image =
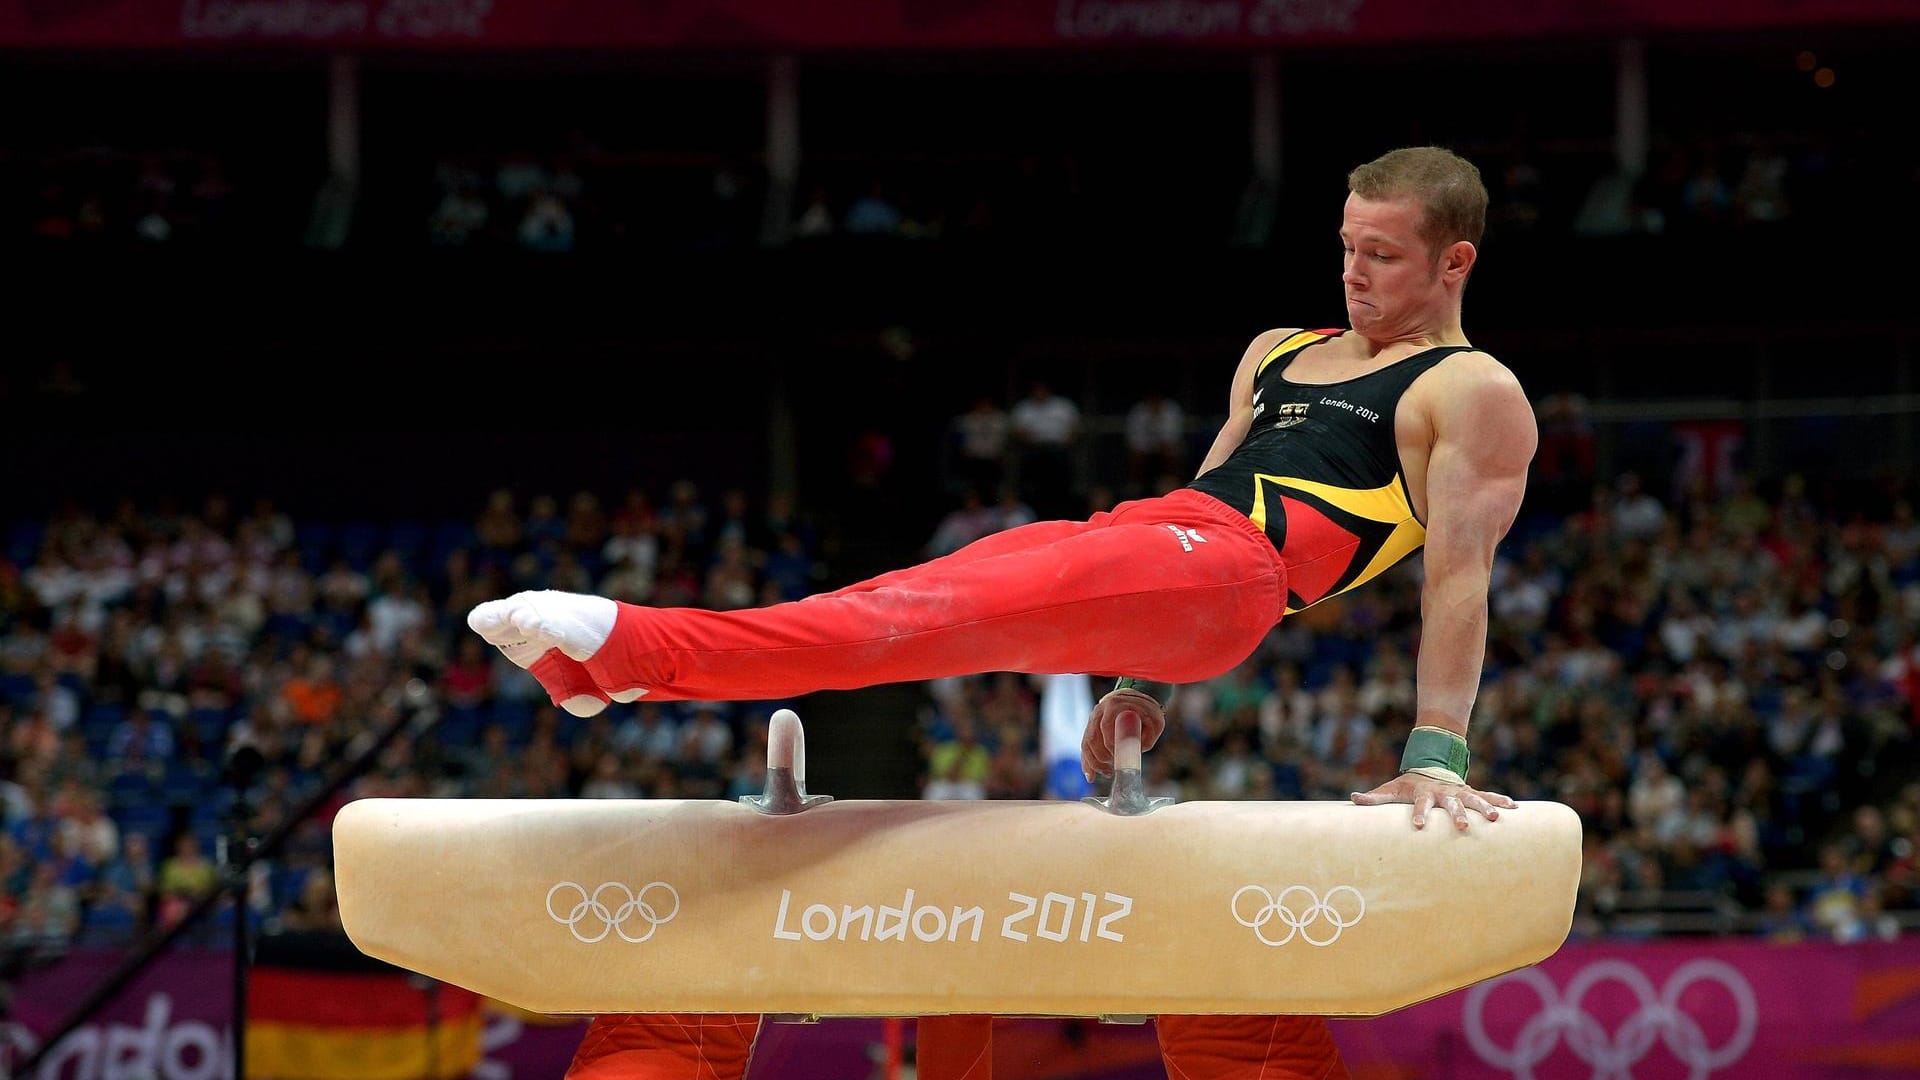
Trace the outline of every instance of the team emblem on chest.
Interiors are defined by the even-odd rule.
[[[1275,418],[1272,425],[1276,429],[1293,427],[1305,420],[1308,407],[1308,403],[1290,403],[1278,406],[1275,412]]]

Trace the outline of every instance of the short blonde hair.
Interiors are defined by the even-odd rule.
[[[1488,195],[1477,166],[1445,148],[1425,146],[1396,149],[1352,170],[1348,176],[1349,191],[1369,200],[1411,199],[1423,207],[1419,233],[1436,259],[1448,245],[1464,240],[1479,246],[1484,233]]]

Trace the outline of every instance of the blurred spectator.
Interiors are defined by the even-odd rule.
[[[1017,488],[1009,484],[1001,487],[998,500],[993,509],[997,530],[1016,528],[1039,520],[1037,513],[1020,495]]]
[[[1161,493],[1149,490],[1149,485],[1169,474],[1179,475],[1191,472],[1193,463],[1188,461],[1184,414],[1179,404],[1157,389],[1152,389],[1129,409],[1126,416],[1125,441],[1127,456],[1127,481],[1129,496],[1137,498]]]
[[[960,504],[943,517],[924,547],[924,554],[930,558],[949,554],[979,539],[1001,530],[1001,518],[995,509],[985,505],[978,492],[970,490],[964,495]]]
[[[1790,216],[1791,208],[1787,187],[1790,165],[1786,156],[1772,140],[1763,137],[1754,141],[1730,198],[1737,218],[1742,223],[1768,224],[1782,221]]]
[[[1044,380],[1034,380],[1027,395],[1014,405],[1009,417],[1020,491],[1043,519],[1057,519],[1069,516],[1073,489],[1073,455],[1081,430],[1080,408],[1072,401],[1054,393],[1050,384]]]
[[[1820,876],[1805,900],[1805,910],[1810,923],[1818,931],[1843,940],[1860,935],[1864,902],[1869,890],[1868,881],[1849,867],[1845,851],[1839,846],[1830,844],[1822,847],[1820,854]]]
[[[219,883],[218,869],[202,849],[198,838],[188,832],[176,836],[172,854],[162,862],[157,879],[158,900],[157,921],[163,927],[171,927],[198,901],[213,890]]]
[[[1622,474],[1617,483],[1615,500],[1612,511],[1612,526],[1623,538],[1644,540],[1652,538],[1663,528],[1666,520],[1666,510],[1659,500],[1645,490],[1637,473]]]
[[[901,234],[905,218],[884,179],[876,177],[870,181],[866,190],[849,205],[843,225],[846,234],[853,236],[895,236]]]
[[[490,209],[479,191],[469,182],[462,182],[445,190],[433,210],[429,222],[429,237],[435,246],[457,248],[466,246],[483,236],[490,222]]]
[[[280,916],[280,925],[284,930],[300,932],[340,932],[342,927],[332,873],[325,869],[308,870],[303,879],[299,894]]]
[[[825,187],[817,185],[812,188],[806,204],[795,222],[792,236],[796,240],[809,240],[831,236],[835,230],[834,214]]]
[[[991,754],[985,745],[979,741],[976,720],[964,715],[953,718],[951,730],[931,746],[927,755],[928,780],[922,796],[928,799],[983,799],[987,797],[987,782],[993,771]]]
[[[955,495],[961,495],[970,490],[983,494],[998,491],[1005,480],[1011,430],[1009,415],[990,395],[976,396],[968,410],[955,416],[952,422],[952,474],[948,484]]]
[[[572,251],[575,243],[575,224],[573,214],[561,197],[550,191],[542,190],[533,194],[521,219],[517,232],[519,243],[529,250],[546,253],[563,253]]]

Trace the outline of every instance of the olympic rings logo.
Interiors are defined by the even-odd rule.
[[[1283,890],[1276,896],[1260,885],[1246,885],[1233,894],[1231,906],[1236,922],[1254,930],[1260,941],[1273,947],[1285,945],[1297,936],[1311,945],[1324,947],[1337,941],[1342,931],[1360,921],[1365,911],[1364,896],[1352,886],[1342,885],[1332,888],[1323,899],[1309,887],[1295,884]],[[1243,914],[1240,899],[1251,892],[1262,905],[1254,909],[1251,914]],[[1336,908],[1335,901],[1343,893],[1352,895],[1351,916]],[[1276,921],[1286,929],[1277,941],[1265,927]],[[1316,929],[1323,921],[1329,929]]]
[[[583,943],[599,942],[614,933],[627,942],[638,944],[649,940],[659,928],[677,915],[681,900],[672,886],[662,881],[654,881],[641,888],[637,894],[620,882],[606,882],[590,892],[576,882],[564,881],[552,886],[546,897],[546,911],[554,921],[567,927],[576,939]],[[572,889],[580,898],[562,910],[555,908],[555,896],[565,889]],[[665,899],[671,899],[672,908],[663,914],[647,896],[656,889],[665,891]],[[636,917],[647,925],[645,931],[637,936],[629,933],[626,925]],[[617,906],[610,908],[602,897],[611,892],[618,898]],[[589,932],[582,932],[583,922]]]
[[[1623,960],[1604,960],[1588,965],[1570,980],[1563,1000],[1549,978],[1536,968],[1523,969],[1473,987],[1465,1000],[1463,1024],[1469,1043],[1485,1062],[1512,1073],[1519,1080],[1532,1080],[1534,1068],[1549,1057],[1563,1036],[1570,1051],[1592,1068],[1592,1080],[1633,1080],[1632,1070],[1660,1040],[1688,1070],[1688,1080],[1701,1080],[1741,1059],[1752,1046],[1757,1026],[1757,1000],[1751,985],[1738,970],[1721,960],[1697,959],[1677,968],[1657,994],[1646,974]],[[1497,987],[1510,982],[1529,987],[1543,1007],[1522,1026],[1510,1049],[1496,1045],[1485,1029],[1483,1015],[1487,998]],[[1682,992],[1699,982],[1717,983],[1731,996],[1737,1013],[1735,1029],[1722,1046],[1713,1047],[1697,1021],[1678,1007]],[[1634,995],[1639,1007],[1613,1034],[1581,1007],[1586,994],[1605,980],[1621,983]]]

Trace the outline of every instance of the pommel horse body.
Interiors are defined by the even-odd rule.
[[[1484,827],[1411,829],[1406,806],[1363,807],[1344,802],[1197,802],[1168,805],[1140,794],[1138,741],[1122,730],[1112,798],[1063,801],[840,801],[807,793],[799,718],[782,709],[770,728],[767,790],[759,797],[730,800],[365,799],[345,806],[334,822],[336,879],[344,928],[358,948],[376,958],[540,1014],[757,1013],[793,1018],[856,1017],[1061,1016],[1127,1021],[1165,1013],[1380,1015],[1546,959],[1569,933],[1581,863],[1581,821],[1567,805],[1527,801]]]

